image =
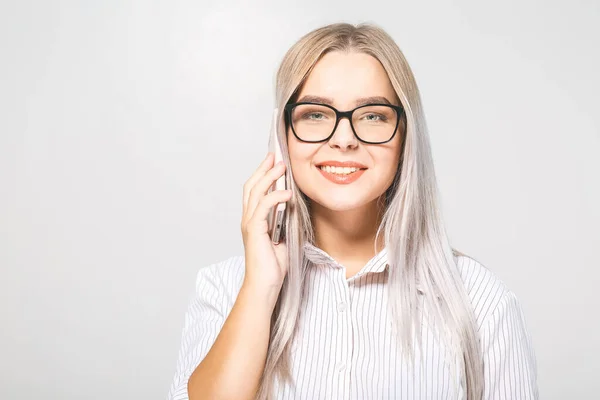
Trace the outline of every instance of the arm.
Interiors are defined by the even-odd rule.
[[[514,293],[507,291],[492,314],[487,318],[482,327],[481,336],[484,360],[484,399],[488,400],[505,399],[519,399],[526,400],[539,398],[537,383],[537,365],[531,337],[526,327],[524,315],[519,302]]]
[[[292,190],[276,190],[267,194],[269,187],[286,172],[284,162],[273,165],[273,153],[268,153],[264,161],[244,185],[243,198],[243,213],[241,227],[245,251],[243,282],[237,285],[241,287],[235,296],[236,300],[230,311],[224,298],[227,294],[227,288],[212,269],[199,273],[196,298],[190,307],[186,321],[178,371],[169,398],[173,400],[185,400],[189,396],[190,400],[211,399],[254,399],[264,370],[269,343],[271,317],[288,268],[286,246],[283,242],[274,246],[269,234],[267,218],[270,210],[278,204],[291,200]],[[219,273],[221,279],[230,273]]]
[[[188,388],[190,400],[211,399],[253,399],[257,391],[259,383],[265,364],[270,332],[270,319],[277,296],[268,296],[260,293],[251,286],[242,286],[240,293],[232,310],[214,344],[208,354],[196,369],[190,378]]]
[[[209,268],[202,268],[198,274],[195,296],[187,311],[177,371],[169,396],[169,400],[230,399],[254,399],[265,363],[269,338],[270,319],[278,294],[274,292],[268,293],[260,287],[244,282],[240,289],[233,307],[229,310],[224,299],[226,289],[220,281]]]

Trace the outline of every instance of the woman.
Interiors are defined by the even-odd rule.
[[[187,313],[177,372],[169,399],[390,399],[537,399],[536,364],[531,341],[518,300],[510,290],[480,263],[450,248],[438,204],[437,189],[427,130],[419,92],[410,68],[398,46],[382,29],[370,24],[353,25],[340,23],[317,29],[301,38],[286,54],[277,74],[276,103],[283,110],[280,127],[284,163],[275,165],[270,153],[244,185],[242,228],[245,253],[200,270],[197,279],[197,293]],[[267,214],[279,202],[287,202],[288,211],[284,242],[273,246],[268,234]],[[268,192],[268,187],[288,170],[288,190]]]

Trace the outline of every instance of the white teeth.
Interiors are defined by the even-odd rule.
[[[351,167],[337,167],[325,165],[323,167],[323,165],[319,167],[319,168],[329,173],[331,173],[345,175],[355,172],[360,169],[359,168]]]

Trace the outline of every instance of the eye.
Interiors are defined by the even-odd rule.
[[[304,119],[320,120],[324,118],[326,116],[322,113],[318,112],[308,112],[310,113],[306,113],[301,117]],[[320,117],[322,118],[319,118]]]
[[[315,123],[328,122],[333,119],[335,119],[335,113],[327,107],[322,105],[314,104],[301,104],[294,108],[294,121],[309,123]]]
[[[371,122],[376,122],[380,121],[385,122],[387,119],[387,117],[381,114],[369,113],[370,114],[365,114],[364,118]]]

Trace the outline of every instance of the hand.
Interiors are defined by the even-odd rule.
[[[284,238],[278,245],[273,244],[268,232],[268,223],[267,219],[270,210],[279,203],[288,201],[291,197],[291,190],[275,190],[268,194],[267,192],[276,179],[283,175],[285,171],[285,165],[282,161],[274,166],[274,153],[268,153],[266,157],[255,172],[246,182],[243,189],[243,212],[241,227],[245,252],[245,275],[244,282],[252,287],[267,291],[275,289],[278,294],[288,270],[287,245]]]

